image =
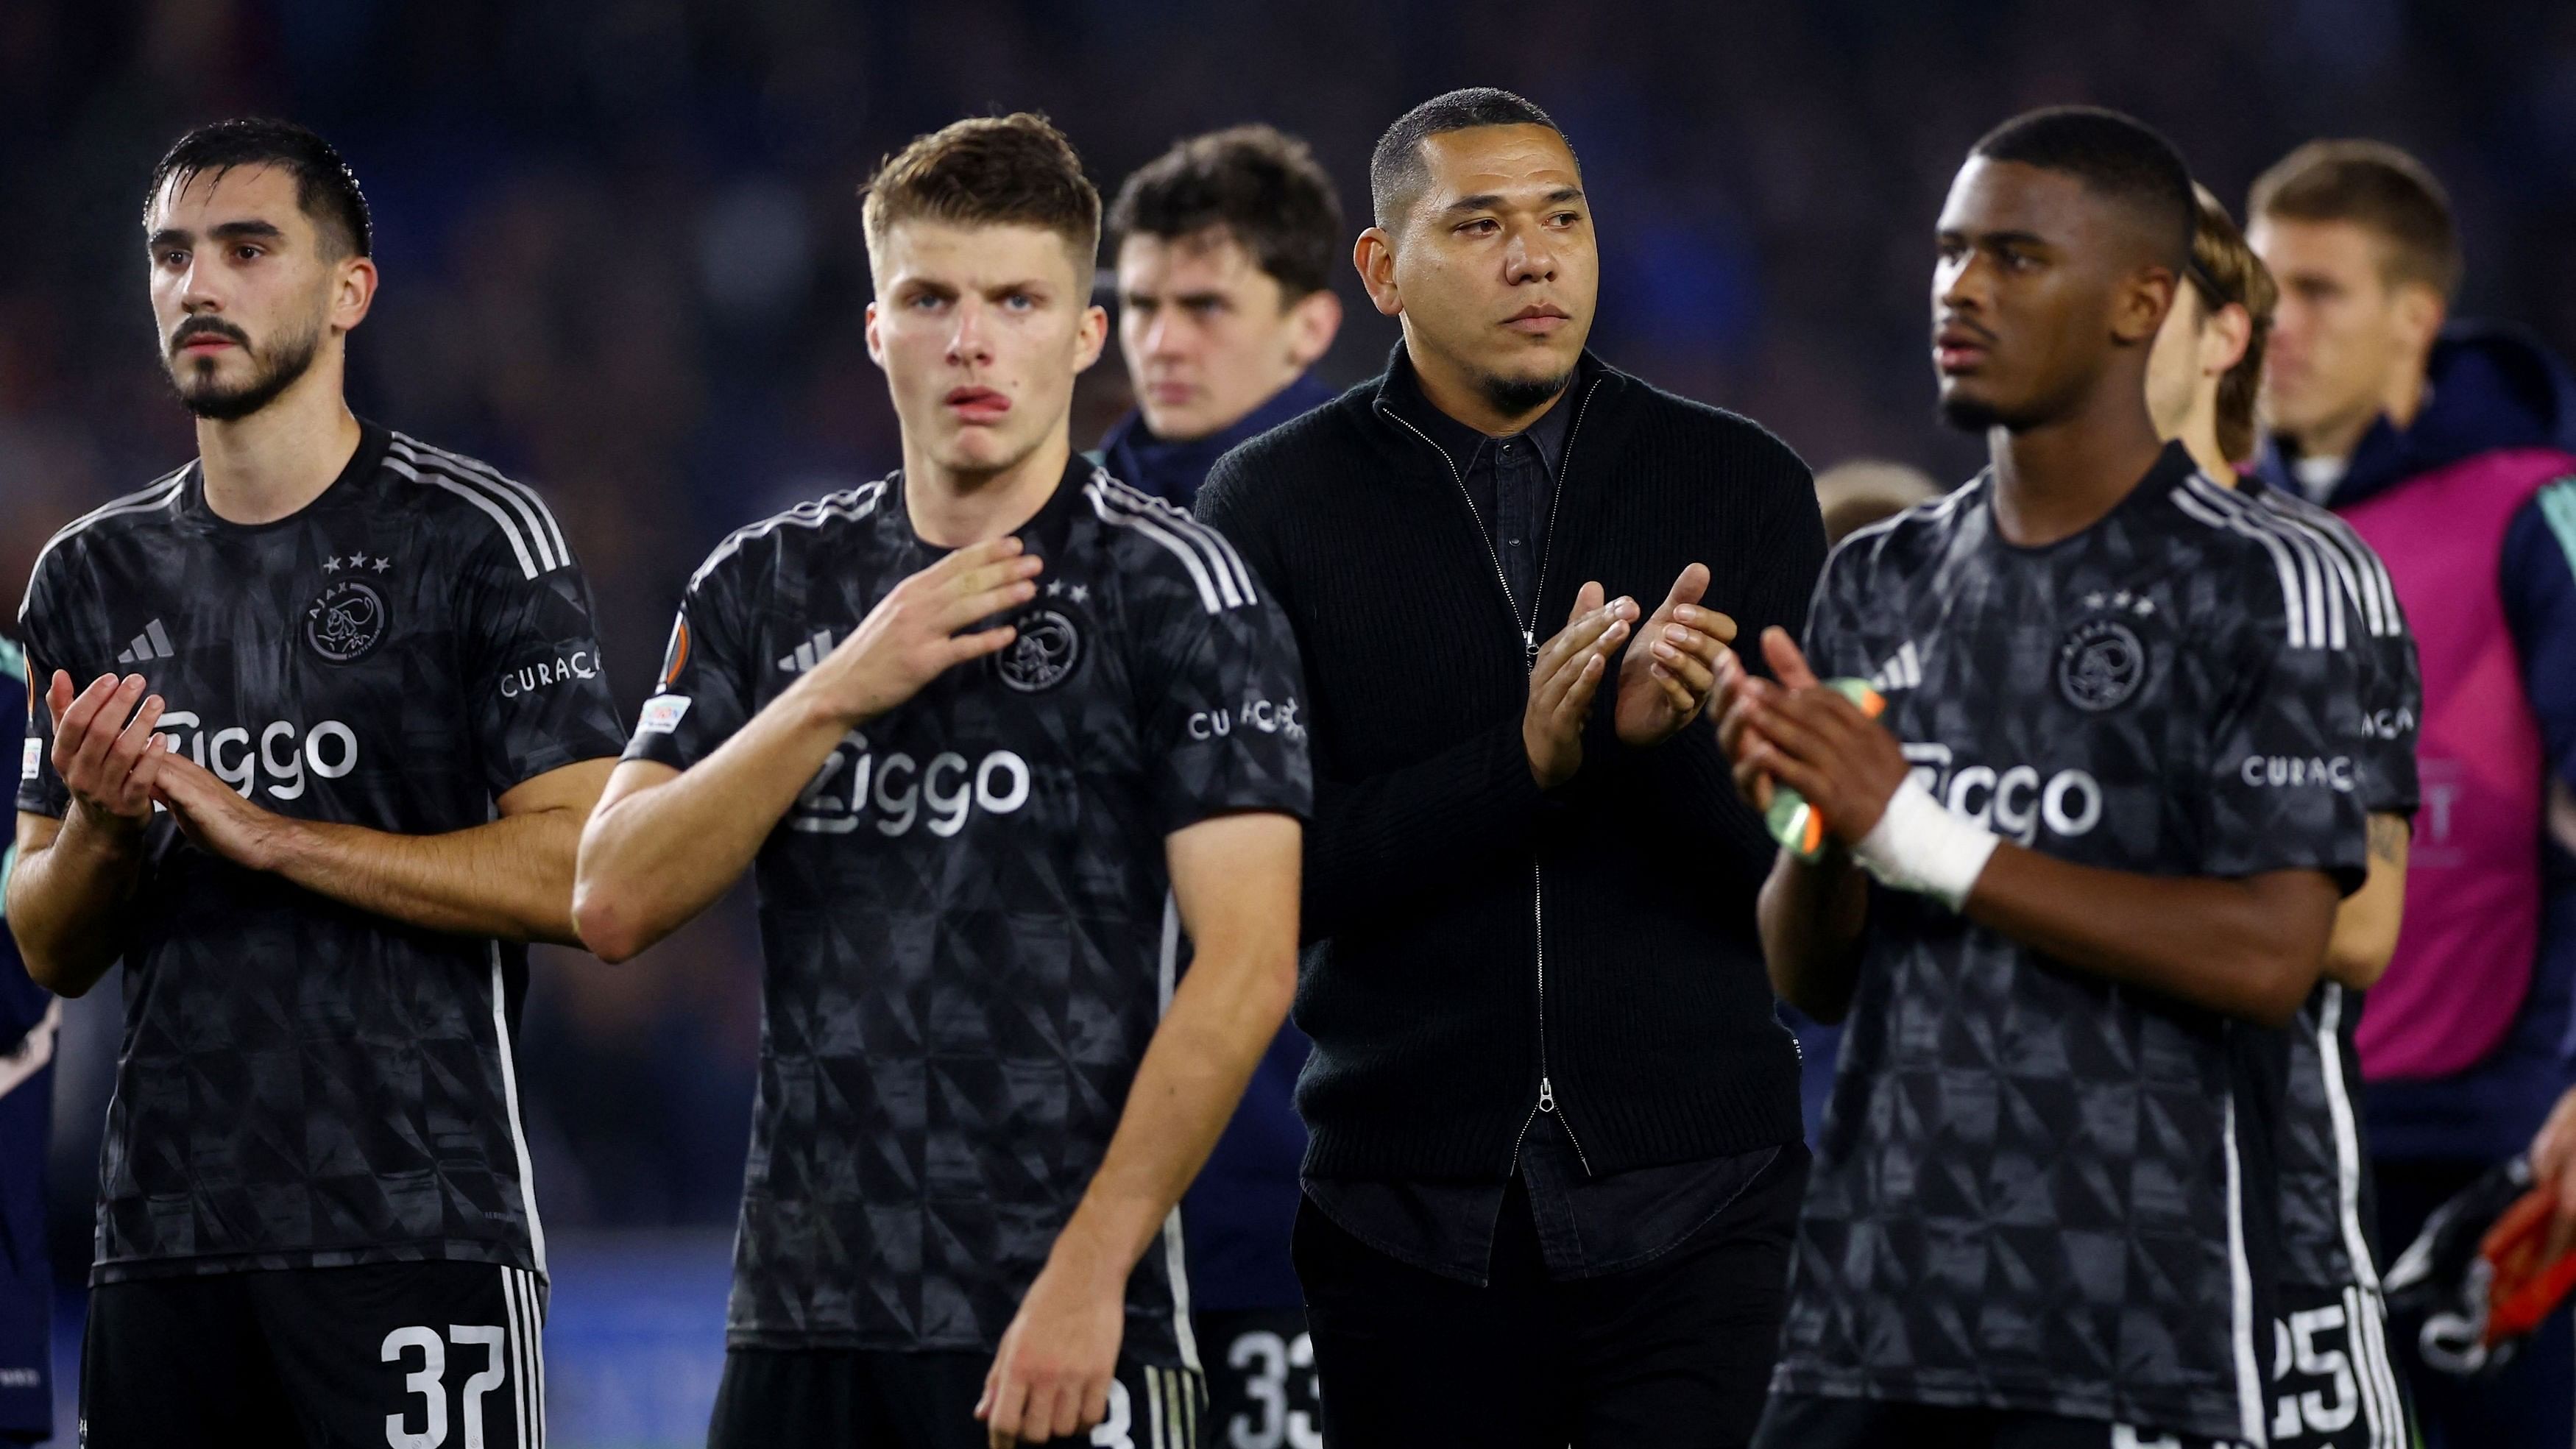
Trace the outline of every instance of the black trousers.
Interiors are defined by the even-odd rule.
[[[1300,1204],[1293,1240],[1321,1382],[1325,1441],[1335,1449],[1419,1449],[1425,1445],[1595,1449],[1746,1445],[1762,1412],[1784,1312],[1789,1253],[1809,1160],[1803,1147],[1791,1146],[1720,1214],[1675,1248],[1635,1270],[1560,1283],[1546,1276],[1526,1196],[1515,1183],[1503,1206],[1487,1287],[1480,1288],[1406,1265],[1353,1238],[1308,1204]]]

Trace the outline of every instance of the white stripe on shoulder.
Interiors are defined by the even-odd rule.
[[[418,464],[425,458],[436,460],[450,476],[479,484],[513,505],[537,539],[541,556],[551,549],[554,568],[571,563],[571,557],[558,523],[535,490],[505,476],[484,462],[428,444],[397,432],[391,436],[395,447],[406,449],[406,457]]]
[[[419,468],[389,452],[383,464],[386,468],[425,486],[434,487],[462,498],[493,520],[510,543],[525,578],[535,580],[550,570],[550,564],[542,561],[540,555],[531,552],[529,539],[516,519],[486,492],[450,477],[434,468]]]
[[[2330,525],[2331,514],[2312,506],[2302,509],[2285,506],[2276,490],[2265,490],[2260,505],[2306,538],[2342,584],[2343,594],[2363,616],[2365,627],[2372,637],[2383,637],[2398,632],[2391,611],[2384,610],[2367,551],[2350,546],[2359,542],[2338,536]]]
[[[2257,528],[2232,515],[2215,510],[2195,496],[2189,487],[2177,486],[2169,497],[2184,514],[2217,530],[2239,534],[2262,543],[2273,559],[2281,586],[2289,648],[2310,647],[2311,638],[2297,564],[2287,544],[2269,530]],[[2315,646],[2324,647],[2321,638]]]
[[[1207,612],[1216,614],[1243,601],[1231,579],[1220,570],[1212,574],[1207,556],[1152,517],[1114,501],[1098,475],[1083,487],[1096,515],[1104,524],[1132,529],[1178,557],[1195,584]]]
[[[2333,586],[2322,546],[2284,514],[2259,505],[2236,490],[2219,484],[2204,473],[2194,472],[2185,482],[2218,511],[2271,531],[2289,545],[2299,559],[2307,593],[2312,635],[2323,632],[2322,646],[2342,650],[2348,642],[2344,617],[2344,594]]]
[[[2330,541],[2345,558],[2360,584],[2367,609],[2380,623],[2373,631],[2386,637],[2405,633],[2404,618],[2383,559],[2350,523],[2329,509],[2304,502],[2278,489],[2266,488],[2260,496],[2264,503],[2287,517],[2294,518]]]
[[[841,490],[806,502],[739,529],[722,540],[688,580],[688,589],[695,590],[714,569],[750,542],[786,526],[817,528],[832,520],[860,521],[873,513],[887,491],[888,481],[881,479],[851,489]]]
[[[2382,605],[2394,618],[2396,632],[2403,632],[2403,616],[2384,562],[2373,547],[2349,521],[2325,507],[2309,504],[2278,489],[2266,489],[2262,497],[2268,500],[2277,499],[2285,511],[2297,511],[2315,526],[2330,533],[2354,559],[2359,572],[2375,580]]]
[[[30,570],[27,592],[23,595],[19,613],[22,620],[32,595],[34,580],[46,559],[57,546],[109,517],[152,511],[175,503],[185,493],[185,476],[194,465],[192,461],[144,488],[117,498],[76,518],[55,532],[41,548]]]
[[[1105,469],[1097,469],[1093,478],[1105,484],[1114,500],[1155,517],[1179,533],[1198,542],[1221,573],[1233,578],[1245,603],[1255,598],[1252,577],[1231,542],[1218,530],[1196,519],[1190,512],[1109,475]]]

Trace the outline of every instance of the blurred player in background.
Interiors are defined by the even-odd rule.
[[[53,1434],[52,1287],[46,1228],[46,1191],[53,1056],[60,1017],[60,1002],[25,975],[14,940],[0,935],[0,1444],[43,1442]],[[0,638],[0,758],[20,760],[29,695],[23,654],[13,642]],[[14,842],[0,854],[0,913],[4,913],[6,880],[17,859]]]
[[[675,929],[756,866],[766,963],[759,1089],[712,1444],[727,1449],[793,1444],[1003,1445],[1078,1436],[1115,1449],[1179,1449],[1209,1441],[1177,1205],[1282,1022],[1294,984],[1300,822],[1310,794],[1293,638],[1261,586],[1217,534],[1072,454],[1067,430],[1074,381],[1105,345],[1107,317],[1088,301],[1101,207],[1069,143],[1040,117],[961,121],[891,156],[867,186],[864,215],[875,291],[865,326],[903,429],[903,470],[739,530],[690,579],[662,678],[584,842],[576,910],[587,941],[615,961]],[[1184,931],[1197,956],[1175,985]]]
[[[83,1444],[541,1442],[545,1252],[518,1109],[511,1045],[531,940],[575,941],[569,906],[578,833],[621,745],[582,574],[538,497],[481,464],[356,419],[344,399],[347,334],[365,319],[377,285],[369,221],[354,178],[328,143],[290,123],[238,120],[191,131],[154,168],[140,240],[166,368],[196,425],[197,461],[64,527],[40,552],[20,615],[34,686],[46,692],[22,781],[8,921],[38,982],[75,997],[124,964],[127,1024],[106,1131],[81,1398]]]
[[[1139,406],[1103,444],[1111,476],[1186,508],[1215,460],[1234,445],[1331,399],[1333,391],[1306,370],[1328,349],[1342,316],[1329,282],[1344,249],[1341,206],[1330,179],[1301,140],[1254,124],[1187,139],[1127,178],[1107,213],[1117,276],[1121,350]],[[1311,1043],[1293,1024],[1284,1024],[1246,1087],[1243,1100],[1181,1205],[1190,1284],[1219,1441],[1244,1449],[1311,1443],[1318,1412],[1312,1350],[1289,1248],[1307,1136],[1292,1095]]]
[[[1304,142],[1265,125],[1248,125],[1186,139],[1127,178],[1108,211],[1119,311],[1119,341],[1138,406],[1101,443],[1111,476],[1181,507],[1189,507],[1214,460],[1237,444],[1331,399],[1335,392],[1307,370],[1329,350],[1343,315],[1330,283],[1346,242],[1339,196]],[[1221,1145],[1210,1171],[1221,1169],[1232,1149]]]
[[[1938,222],[1933,347],[1945,417],[1988,438],[1993,466],[1963,490],[1847,540],[1827,567],[1803,652],[1782,632],[1765,638],[1777,685],[1730,669],[1723,732],[1748,796],[1790,786],[1821,812],[1832,840],[1813,860],[1784,850],[1763,898],[1763,936],[1780,994],[1825,1020],[1849,1018],[1834,1097],[1800,1229],[1781,1366],[1760,1442],[1775,1449],[1920,1443],[2045,1448],[2262,1442],[2271,1412],[2265,1363],[2275,1204],[2265,1127],[2277,1104],[2281,1031],[2316,982],[2338,897],[2362,879],[2365,834],[2342,723],[2358,705],[2357,653],[2298,579],[2277,566],[2295,527],[2201,477],[2183,446],[2160,442],[2146,405],[2147,357],[2190,261],[2194,201],[2183,162],[2159,135],[2116,113],[2069,107],[2016,117],[1980,141],[1955,180]],[[1877,675],[1883,718],[1818,679]]]
[[[2322,508],[2238,474],[2253,458],[2258,440],[2255,405],[2278,289],[2222,205],[2206,189],[2196,188],[2197,225],[2186,280],[2158,335],[2148,374],[2148,403],[2160,435],[2183,442],[2208,479],[2236,487],[2296,527],[2289,544],[2302,571],[2313,566],[2367,666],[2363,739],[2354,746],[2371,847],[2367,881],[2339,905],[2323,973],[2291,1028],[2286,1106],[2277,1142],[2282,1258],[2274,1342],[2272,1447],[2311,1444],[2383,1449],[2413,1442],[2389,1350],[2366,1156],[2356,1105],[2361,1077],[2353,1041],[2365,991],[2385,969],[2399,934],[2410,820],[2417,803],[2414,724],[2422,708],[2414,647],[2385,568],[2349,526]]]
[[[2560,362],[2519,331],[2444,321],[2461,276],[2460,241],[2441,185],[2415,158],[2378,142],[2329,140],[2300,148],[2258,179],[2249,204],[2249,236],[2282,290],[2262,385],[2271,438],[2261,466],[2267,484],[2330,506],[2381,554],[2421,653],[2423,707],[2418,740],[2423,802],[2407,865],[2402,933],[2357,1031],[2379,1215],[2391,1253],[2410,1242],[2432,1209],[2526,1146],[2569,1078],[2564,1053],[2576,991],[2576,857],[2545,823],[2576,781],[2576,388]],[[2567,1442],[2576,1435],[2576,1330],[2563,1310],[2494,1378],[2470,1384],[2425,1371],[2415,1345],[2400,1341],[2429,1443],[2454,1446]]]
[[[1829,545],[1836,544],[1854,532],[1941,496],[1942,489],[1926,472],[1907,464],[1879,459],[1854,459],[1828,467],[1816,474],[1815,489]]]

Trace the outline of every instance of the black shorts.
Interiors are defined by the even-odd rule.
[[[987,1449],[986,1426],[972,1416],[993,1359],[989,1353],[741,1348],[728,1349],[709,1431],[709,1449],[794,1449],[824,1445],[834,1449]],[[1111,1391],[1108,1416],[1087,1435],[1059,1443],[1086,1443],[1099,1449],[1197,1449],[1206,1415],[1206,1387],[1193,1371],[1145,1366],[1122,1357]]]
[[[2278,1287],[2273,1380],[2274,1414],[2269,1429],[2271,1449],[2401,1449],[2414,1443],[2410,1415],[2388,1347],[2386,1315],[2375,1293],[2358,1287],[2285,1285]]]
[[[543,1449],[542,1280],[525,1270],[485,1264],[422,1262],[145,1279],[99,1285],[91,1293],[84,1339],[78,1442],[90,1449],[166,1449],[178,1445],[249,1444],[387,1445],[392,1449]]]
[[[2101,1420],[1980,1408],[1960,1408],[1775,1392],[1770,1399],[1753,1449],[1975,1449],[2239,1449],[2229,1443]]]
[[[1321,1449],[1320,1389],[1313,1346],[1302,1309],[1203,1312],[1193,1315],[1193,1328],[1209,1384],[1208,1442],[1219,1449]]]

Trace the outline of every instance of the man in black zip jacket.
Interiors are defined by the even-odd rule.
[[[1233,451],[1211,473],[1198,512],[1232,539],[1290,618],[1306,661],[1317,803],[1306,854],[1304,962],[1295,1017],[1317,1042],[1297,1095],[1313,1134],[1294,1242],[1335,1446],[1732,1444],[1749,1439],[1776,1350],[1790,1237],[1805,1173],[1793,1044],[1774,1018],[1754,922],[1754,894],[1775,853],[1699,717],[1723,651],[1771,625],[1798,628],[1825,549],[1809,472],[1789,448],[1749,421],[1660,392],[1584,351],[1598,280],[1591,217],[1573,152],[1543,110],[1508,92],[1472,89],[1428,101],[1389,128],[1371,164],[1375,218],[1354,255],[1374,303],[1405,331],[1384,376]]]

